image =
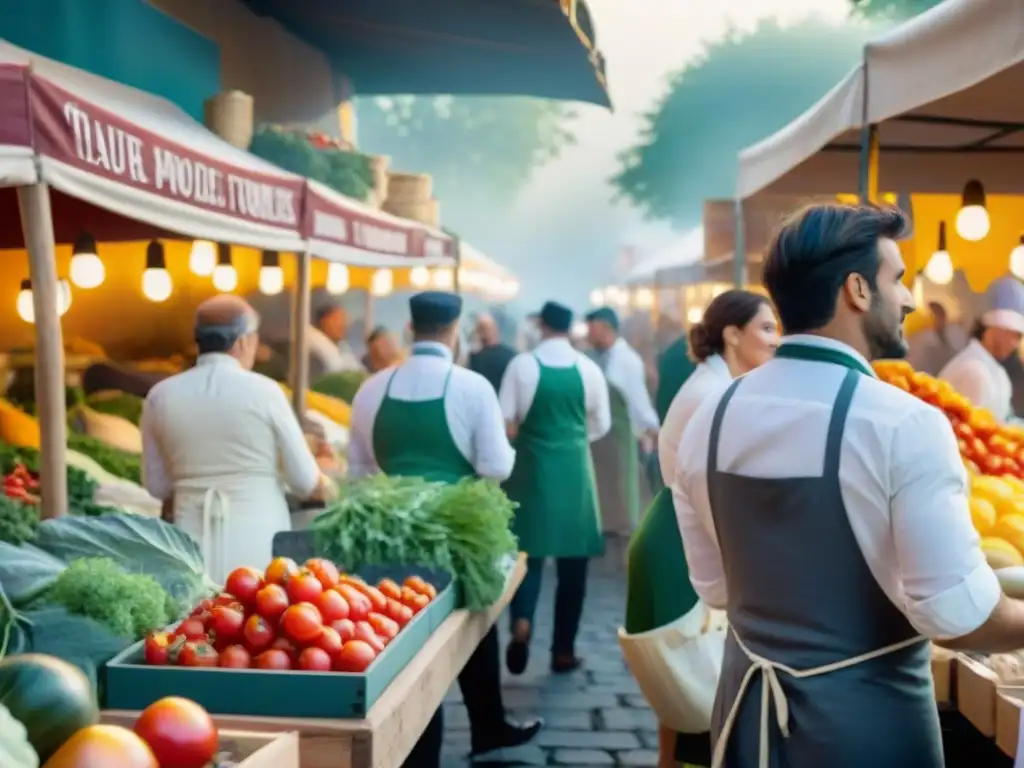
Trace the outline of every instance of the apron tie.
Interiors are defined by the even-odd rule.
[[[230,508],[229,497],[218,488],[208,486],[203,493],[201,517],[202,523],[202,550],[205,555],[212,555],[214,551],[213,547],[216,540],[217,566],[221,571],[225,570],[228,559],[227,544],[227,527],[230,516]],[[208,573],[212,570],[211,566],[208,562],[207,567]]]
[[[776,721],[784,738],[789,737],[789,716],[788,701],[778,676],[780,671],[799,680],[827,674],[857,665],[910,647],[925,640],[921,635],[849,658],[810,669],[798,670],[783,664],[772,661],[750,650],[733,629],[732,634],[738,646],[751,662],[741,682],[729,712],[723,724],[714,748],[711,768],[723,768],[730,736],[746,693],[756,674],[761,673],[765,679],[762,687],[758,768],[770,768],[769,710],[774,702]]]

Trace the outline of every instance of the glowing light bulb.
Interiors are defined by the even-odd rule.
[[[956,231],[964,240],[977,241],[984,239],[990,230],[990,221],[987,210],[983,206],[974,205],[961,208],[958,212],[956,218]]]
[[[190,271],[194,274],[200,276],[208,276],[212,274],[215,268],[217,259],[217,248],[214,242],[201,240],[196,240],[193,244],[190,255],[189,264]]]
[[[277,295],[284,289],[284,277],[283,270],[280,266],[279,256],[276,251],[263,251],[258,283],[260,292],[265,295]]]
[[[58,316],[64,316],[70,308],[72,301],[72,292],[70,282],[63,278],[58,281],[57,308],[57,312]]]
[[[224,293],[231,292],[237,287],[238,279],[237,272],[232,262],[231,250],[231,246],[225,243],[220,243],[218,246],[218,252],[217,263],[213,270],[213,283],[215,288],[219,291]]]
[[[605,296],[603,291],[599,289],[595,289],[590,292],[589,299],[591,305],[596,306],[602,306],[605,302]]]
[[[443,290],[450,290],[454,284],[454,275],[453,270],[446,268],[442,268],[434,271],[432,278],[433,283],[436,288]]]
[[[381,297],[389,295],[392,291],[393,287],[393,276],[391,270],[387,269],[378,269],[373,275],[371,279],[371,294],[376,297]]]
[[[82,233],[75,239],[72,258],[70,264],[70,279],[76,286],[86,289],[98,287],[103,281],[105,277],[105,271],[104,266],[97,254],[97,245],[94,237],[87,233]]]
[[[949,252],[944,250],[937,250],[930,258],[925,268],[924,273],[925,277],[933,283],[939,285],[944,285],[948,284],[952,281],[954,274],[954,268]]]
[[[336,295],[345,293],[350,288],[350,279],[348,267],[343,264],[333,263],[329,263],[327,272],[326,289],[329,293]]]
[[[687,321],[691,324],[696,324],[702,321],[703,309],[696,307],[694,307],[687,310]]]
[[[1011,251],[1010,260],[1010,270],[1013,275],[1020,279],[1024,279],[1024,235],[1022,235],[1019,244]]]
[[[19,317],[24,321],[28,323],[34,323],[34,310],[32,289],[30,281],[26,279],[21,281],[20,289],[16,301],[16,310]]]
[[[142,293],[146,298],[155,303],[159,303],[168,299],[172,292],[172,280],[168,271],[163,268],[148,268],[144,270],[142,278]]]
[[[411,285],[417,288],[422,288],[428,285],[430,280],[429,270],[425,267],[419,266],[412,269],[409,276]]]
[[[634,297],[635,305],[641,309],[651,309],[654,305],[654,293],[650,289],[642,288],[637,290]]]

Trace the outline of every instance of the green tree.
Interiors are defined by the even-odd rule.
[[[942,0],[848,0],[855,12],[868,18],[887,19],[899,21],[908,19],[921,13],[938,4]]]
[[[356,107],[360,148],[364,151],[392,156],[392,167],[412,172],[426,172],[434,176],[437,197],[445,202],[467,199],[470,195],[485,199],[489,205],[509,203],[537,167],[558,156],[561,150],[575,140],[570,128],[572,110],[561,102],[525,97],[459,96],[415,97],[357,98]]]
[[[738,152],[779,130],[812,105],[851,70],[860,57],[863,45],[875,30],[865,23],[836,27],[817,20],[810,20],[784,29],[772,20],[761,23],[751,35],[735,34],[709,47],[704,56],[670,78],[665,98],[644,118],[639,144],[621,154],[621,169],[612,181],[617,190],[652,217],[666,219],[679,226],[691,226],[700,221],[703,199],[730,197],[734,190]]]

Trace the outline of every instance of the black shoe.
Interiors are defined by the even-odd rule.
[[[583,660],[573,655],[559,655],[552,655],[551,666],[551,672],[557,674],[566,674],[575,671],[583,666]]]
[[[471,756],[484,754],[498,749],[513,748],[527,743],[533,739],[541,729],[544,723],[542,719],[538,718],[521,723],[506,720],[502,726],[487,733],[485,737],[472,742]]]
[[[517,676],[523,674],[528,664],[529,658],[529,639],[525,640],[520,640],[512,638],[507,646],[505,658],[506,662],[506,666],[510,674]]]

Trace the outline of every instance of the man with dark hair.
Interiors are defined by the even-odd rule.
[[[308,340],[310,356],[309,374],[310,381],[314,381],[324,374],[364,369],[362,365],[352,350],[347,339],[349,324],[348,312],[341,306],[333,303],[319,308],[314,314],[314,325],[308,329]]]
[[[951,426],[941,411],[875,378],[869,361],[906,354],[901,321],[914,308],[897,240],[907,234],[908,220],[896,209],[830,204],[809,207],[788,220],[772,243],[764,265],[764,280],[787,334],[773,359],[702,403],[683,435],[675,470],[674,501],[694,588],[708,606],[727,610],[730,626],[712,724],[716,768],[782,765],[798,768],[886,766],[941,768],[944,757],[930,671],[929,638],[952,648],[992,652],[1024,645],[1024,603],[1005,597],[981,550],[969,513],[965,472]]]
[[[457,340],[462,301],[458,295],[441,292],[423,292],[412,297],[409,302],[414,343],[408,361],[371,376],[356,393],[352,406],[349,476],[358,477],[381,472],[390,475],[422,477],[435,482],[454,483],[469,476],[505,480],[512,472],[515,454],[506,436],[501,410],[494,390],[483,376],[454,364],[453,351]],[[540,720],[520,725],[507,720],[500,689],[500,650],[497,629],[492,626],[459,676],[459,683],[469,715],[472,749],[477,754],[525,743],[540,731]],[[406,765],[422,768],[438,764],[440,749],[439,718]]]
[[[961,325],[950,322],[946,308],[939,301],[930,301],[927,306],[932,319],[932,326],[919,331],[908,339],[909,349],[907,360],[915,370],[937,376],[950,360],[968,344],[968,336]]]
[[[367,337],[367,352],[363,360],[364,367],[371,373],[375,373],[392,366],[399,360],[401,355],[393,334],[385,326],[377,326]]]
[[[502,378],[508,366],[517,353],[514,348],[506,344],[502,343],[498,327],[493,316],[488,313],[481,313],[476,320],[476,336],[479,348],[470,354],[468,360],[468,367],[480,374],[489,381],[496,392],[500,389]]]

